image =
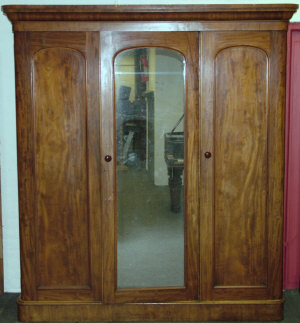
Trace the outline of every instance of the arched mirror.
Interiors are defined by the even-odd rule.
[[[185,59],[180,53],[173,50],[161,48],[136,48],[123,51],[117,55],[114,61],[116,125],[117,187],[117,288],[133,288],[175,286],[184,286],[185,277],[184,268],[185,225],[184,204],[184,123],[185,99]]]

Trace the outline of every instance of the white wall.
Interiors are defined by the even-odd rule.
[[[13,38],[11,25],[7,18],[0,12],[0,141],[2,173],[1,179],[2,191],[3,240],[4,248],[4,287],[6,292],[20,292],[19,244],[18,233],[18,210],[17,187],[16,137],[15,108],[14,73]],[[300,1],[291,0],[247,1],[195,1],[149,0],[145,1],[139,0],[119,0],[103,1],[75,0],[71,1],[55,0],[50,1],[46,0],[22,0],[0,0],[0,5],[19,4],[61,4],[112,4],[116,5],[129,4],[195,4],[199,3],[203,4],[226,3],[236,4],[241,3],[298,3],[300,6]],[[292,21],[300,21],[300,9],[292,19]]]
[[[159,186],[168,185],[168,172],[166,163],[164,157],[164,138],[165,134],[171,131],[184,112],[185,98],[185,89],[184,78],[185,68],[184,57],[179,53],[164,49],[156,49],[156,56],[155,71],[157,74],[155,75],[154,110],[154,184]],[[183,131],[184,120],[183,119],[176,129],[176,131]]]

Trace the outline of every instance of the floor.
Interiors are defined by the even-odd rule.
[[[139,288],[169,286],[184,286],[184,232],[183,193],[181,197],[181,208],[180,212],[175,213],[170,210],[170,192],[168,186],[155,186],[153,182],[145,171],[132,169],[125,171],[118,171],[118,258],[117,262],[118,270],[118,288]]]
[[[284,315],[285,319],[279,322],[290,323],[300,323],[300,295],[299,291],[295,290],[289,290],[284,293],[285,300]],[[14,323],[19,322],[17,318],[17,310],[16,301],[18,297],[18,294],[7,293],[1,296],[0,297],[0,323]],[[227,322],[222,322],[225,323]]]

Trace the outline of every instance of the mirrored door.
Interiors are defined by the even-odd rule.
[[[115,119],[116,126],[117,192],[117,288],[130,288],[184,286],[184,244],[185,238],[184,227],[185,223],[184,200],[184,122],[185,100],[185,60],[182,54],[169,49],[148,47],[124,50],[116,56],[114,63],[115,94],[114,101],[116,110]]]
[[[110,193],[106,190],[103,194],[114,198],[110,202],[108,198],[105,207],[109,220],[105,229],[106,238],[112,248],[110,259],[109,250],[105,250],[109,264],[113,270],[113,290],[109,294],[116,302],[139,301],[176,300],[197,298],[198,294],[198,186],[197,172],[198,162],[198,119],[197,90],[198,38],[196,33],[168,33],[151,34],[143,33],[104,33],[100,42],[113,44],[110,55],[103,51],[102,56],[102,69],[107,67],[107,76],[110,75],[109,84],[104,84],[107,80],[102,82],[102,91],[104,90],[102,115],[110,118],[112,127],[108,129],[113,148],[108,148],[112,160],[103,164],[107,172],[107,181],[111,182]],[[108,152],[103,150],[103,154],[107,157]],[[103,118],[102,125],[106,123]]]

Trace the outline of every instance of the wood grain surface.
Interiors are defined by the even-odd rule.
[[[17,83],[27,81],[25,75],[32,78],[32,90],[22,85],[22,93],[17,94],[17,115],[18,121],[19,173],[20,207],[21,237],[23,254],[22,258],[22,297],[32,299],[101,299],[101,247],[99,231],[100,226],[99,219],[101,211],[100,202],[100,195],[99,142],[99,110],[95,109],[99,98],[94,92],[98,82],[98,70],[95,66],[99,51],[98,41],[93,32],[87,37],[84,33],[48,34],[42,33],[26,34],[16,34],[16,38],[27,39],[28,44],[19,44],[16,51],[16,71]],[[99,284],[92,283],[95,279]],[[26,57],[26,64],[22,63]]]
[[[20,230],[20,245],[21,267],[21,297],[25,300],[37,300],[36,289],[37,284],[36,279],[36,256],[35,211],[35,200],[34,163],[34,146],[33,127],[34,123],[33,118],[33,110],[31,106],[31,58],[29,46],[30,44],[30,37],[28,33],[15,33],[15,62],[16,84],[16,105],[17,127],[18,165],[19,212]]]
[[[184,321],[239,321],[237,322],[258,320],[267,321],[276,321],[282,319],[282,314],[283,304],[281,300],[276,301],[253,301],[243,302],[239,301],[233,302],[198,302],[156,303],[114,304],[106,305],[99,303],[50,303],[44,303],[43,306],[35,302],[19,302],[19,319],[22,321],[30,321],[34,322],[47,321],[55,322],[74,321],[89,321],[93,322],[98,321],[114,321],[118,322],[123,321],[158,321],[162,322],[173,321],[183,322]]]
[[[203,159],[201,171],[202,182],[200,200],[203,212],[200,218],[200,227],[205,228],[200,235],[202,247],[200,251],[200,277],[202,298],[207,299],[258,299],[280,297],[281,289],[278,284],[282,276],[281,268],[282,254],[279,244],[282,239],[282,212],[283,180],[282,161],[284,97],[284,86],[282,81],[273,81],[278,77],[283,64],[285,43],[274,37],[284,37],[280,32],[263,32],[257,33],[237,32],[233,33],[225,32],[208,32],[203,34],[203,43],[207,44],[203,49],[202,58],[203,78],[201,116],[201,145],[203,152],[212,151],[212,159]],[[283,94],[279,100],[279,93]]]
[[[22,294],[19,303],[20,319],[26,321],[75,321],[98,320],[119,321],[172,320],[177,321],[216,320],[282,320],[282,264],[284,125],[286,34],[287,22],[298,5],[217,5],[208,6],[6,6],[2,9],[14,23],[17,112],[17,121]],[[116,240],[117,236],[115,118],[113,60],[121,50],[139,47],[162,47],[181,52],[186,61],[185,144],[185,285],[180,287],[137,289],[117,289]],[[112,155],[112,163],[105,162],[104,155]]]
[[[215,123],[214,152],[214,203],[215,239],[214,243],[215,257],[215,285],[220,286],[264,286],[267,282],[266,245],[266,221],[267,211],[266,207],[267,191],[267,156],[268,80],[268,58],[265,52],[255,47],[235,46],[220,50],[215,59],[215,89],[216,97],[214,117]]]
[[[117,21],[109,22],[87,21],[71,21],[67,22],[59,21],[16,21],[13,26],[14,31],[50,31],[52,32],[75,31],[79,32],[83,30],[88,31],[119,31],[120,29],[123,31],[150,31],[154,32],[161,31],[182,31],[182,30],[194,32],[205,31],[216,31],[221,30],[225,31],[242,30],[257,30],[259,27],[259,31],[281,30],[287,30],[288,22],[279,20],[261,21],[258,23],[255,21],[246,21],[238,25],[232,21],[204,21],[178,21],[174,22],[170,21],[141,21],[137,22],[129,21],[123,22]]]
[[[88,242],[89,230],[88,226],[89,216],[87,205],[88,194],[88,170],[86,157],[87,149],[87,140],[86,136],[87,120],[85,84],[85,60],[81,53],[71,49],[61,48],[49,48],[38,51],[33,58],[33,102],[35,113],[35,153],[36,157],[35,164],[38,241],[37,268],[39,275],[38,289],[55,288],[61,289],[73,287],[90,288]]]
[[[296,4],[272,4],[266,5],[262,4],[238,5],[233,5],[155,5],[107,6],[38,6],[11,5],[2,7],[5,13],[11,21],[27,21],[25,20],[36,21],[44,20],[51,21],[59,20],[72,21],[88,21],[92,20],[101,21],[147,21],[172,21],[183,20],[187,21],[198,20],[289,20],[298,7]]]
[[[103,180],[106,184],[106,188],[103,194],[104,203],[103,208],[104,263],[106,275],[104,282],[104,298],[106,302],[133,302],[178,300],[198,298],[199,254],[198,182],[198,178],[194,175],[198,170],[198,110],[198,33],[159,33],[153,38],[151,34],[143,32],[136,33],[120,32],[102,32],[101,37],[101,67],[102,82],[101,86],[102,102],[102,156],[109,155],[113,157],[113,163],[106,163],[102,157]],[[185,285],[182,289],[176,287],[116,290],[117,283],[116,278],[117,268],[116,259],[117,233],[116,178],[115,117],[114,110],[109,107],[114,107],[113,61],[117,53],[125,49],[138,47],[161,47],[178,51],[183,54],[186,60],[186,74],[185,111],[190,117],[186,119],[185,130],[186,128],[185,157],[186,162],[185,171],[185,194],[186,198],[185,209]]]

